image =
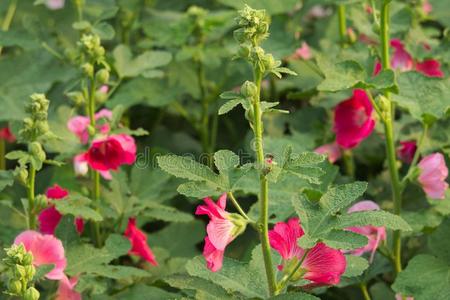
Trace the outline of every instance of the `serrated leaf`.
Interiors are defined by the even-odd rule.
[[[0,192],[4,190],[7,186],[12,186],[14,182],[14,176],[12,171],[2,170],[0,170]]]
[[[221,106],[218,111],[218,114],[221,115],[225,114],[229,112],[239,105],[243,105],[246,100],[243,98],[237,98],[228,101]]]
[[[317,297],[310,294],[305,293],[301,292],[288,292],[290,293],[283,294],[268,298],[268,299],[273,300],[319,300],[321,299]]]
[[[215,299],[220,300],[225,299],[229,300],[233,299],[223,288],[207,280],[201,278],[183,275],[175,275],[163,280],[171,286],[179,289],[188,290],[195,290],[197,295],[196,299]]]
[[[412,230],[408,223],[399,216],[381,210],[379,211],[361,211],[355,212],[338,217],[338,221],[335,228],[341,228],[356,227],[368,225],[376,226],[378,227],[383,226],[390,229],[395,230],[411,231]]]
[[[354,201],[364,193],[367,187],[367,182],[355,182],[350,184],[340,185],[336,187],[330,188],[321,198],[319,202],[321,207],[323,207],[327,212],[327,214],[334,215],[339,211],[347,207]]]
[[[369,266],[369,265],[368,261],[364,258],[359,256],[349,255],[345,255],[346,259],[347,265],[345,272],[343,275],[345,277],[353,277],[361,275]]]
[[[321,239],[323,243],[330,247],[335,249],[346,250],[350,250],[359,248],[363,247],[367,245],[368,241],[367,237],[356,233],[351,231],[335,230],[331,230],[325,237]]]
[[[78,195],[71,195],[63,200],[53,201],[56,208],[61,214],[65,215],[69,214],[76,217],[80,217],[86,220],[91,220],[97,222],[103,221],[103,217],[96,211],[89,206],[92,201],[88,198]]]
[[[190,222],[194,220],[192,215],[181,211],[173,207],[159,204],[155,203],[148,203],[142,213],[145,216],[156,220],[160,220],[168,222]]]
[[[367,78],[365,82],[361,87],[366,89],[371,88],[381,90],[387,90],[395,92],[398,92],[398,87],[395,80],[395,73],[391,70],[382,70],[381,72],[374,77]]]
[[[318,91],[323,91],[334,92],[349,89],[361,82],[363,82],[366,76],[366,73],[363,67],[357,62],[352,60],[348,60],[336,63],[329,60],[323,56],[317,56],[318,65],[323,74],[325,78],[317,87]]]
[[[239,166],[240,162],[240,157],[231,151],[227,150],[218,150],[214,155],[214,162],[216,167],[221,173],[229,170]]]

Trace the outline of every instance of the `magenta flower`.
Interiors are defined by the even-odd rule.
[[[424,157],[419,163],[418,167],[420,170],[420,174],[418,180],[427,196],[434,199],[445,199],[445,192],[448,187],[448,183],[445,181],[448,175],[448,169],[445,162],[444,156],[440,153],[434,153]]]
[[[15,136],[11,131],[9,127],[5,127],[0,129],[0,140],[4,140],[8,142],[8,143],[12,143],[16,141],[16,137]]]
[[[297,48],[294,54],[294,58],[299,59],[308,60],[312,58],[312,54],[311,50],[309,46],[306,42],[302,42],[301,47]]]
[[[400,141],[401,146],[397,148],[397,154],[400,159],[401,160],[406,163],[409,164],[411,163],[414,157],[415,153],[417,149],[417,146],[415,141],[411,140],[412,141]]]
[[[444,78],[444,74],[442,70],[441,69],[441,64],[439,61],[432,59],[427,59],[421,62],[416,62],[415,69],[419,72],[430,77]]]
[[[31,252],[33,256],[33,264],[36,268],[42,265],[54,264],[54,268],[50,272],[45,275],[46,278],[52,280],[60,280],[65,277],[64,272],[67,263],[65,258],[64,249],[61,241],[52,235],[42,234],[35,231],[29,230],[23,232],[16,237],[14,244],[18,245],[22,244],[28,252]]]
[[[41,233],[53,235],[62,217],[62,216],[56,209],[53,205],[52,205],[47,208],[42,210],[38,216],[39,225],[39,229]],[[57,200],[62,200],[68,196],[68,191],[55,184],[53,187],[47,189],[46,195],[48,199]],[[74,222],[78,233],[81,234],[84,229],[84,223],[82,218],[76,218]]]
[[[330,163],[333,163],[340,159],[342,155],[342,152],[338,144],[334,142],[333,143],[325,144],[319,147],[314,150],[316,153],[327,155],[328,159]]]
[[[73,133],[79,138],[81,143],[84,144],[88,143],[89,139],[89,134],[88,129],[90,122],[90,118],[83,116],[76,116],[68,120],[67,126],[69,130]],[[107,109],[103,109],[95,114],[95,121],[108,120],[112,120],[112,112]],[[106,122],[101,122],[96,125],[98,132],[102,134],[107,134],[110,130],[110,125]]]
[[[128,238],[131,244],[131,248],[129,251],[129,255],[133,255],[138,256],[155,266],[159,265],[158,264],[154,255],[147,242],[147,237],[145,233],[139,229],[136,225],[136,218],[129,218],[127,227],[125,231],[124,236]]]
[[[345,272],[346,266],[345,256],[338,250],[329,247],[322,243],[318,243],[308,252],[298,272],[303,276],[301,277],[312,282],[309,287],[328,285],[334,285],[339,283],[341,275]],[[305,234],[302,229],[298,218],[292,218],[286,223],[280,222],[275,225],[274,229],[269,231],[269,238],[271,247],[277,251],[283,259],[283,264],[278,267],[282,271],[287,265],[289,270],[292,263],[296,265],[299,260],[301,260],[306,250],[299,247],[297,243],[298,239]]]
[[[99,139],[93,141],[91,146],[87,152],[85,157],[90,167],[98,171],[102,171],[117,170],[121,165],[125,164],[132,165],[136,159],[136,145],[134,140],[131,136],[124,134],[119,134],[117,135],[112,135],[108,137]]]
[[[338,104],[335,109],[334,116],[334,123],[333,130],[336,134],[336,141],[338,145],[346,149],[350,149],[355,147],[372,133],[375,125],[375,120],[373,114],[373,107],[365,91],[360,89],[354,89],[352,97]]]
[[[196,210],[195,215],[207,215],[210,219],[206,229],[207,233],[207,237],[205,237],[205,244],[203,254],[207,263],[207,267],[213,272],[220,270],[222,266],[225,249],[237,236],[245,230],[246,225],[246,221],[241,218],[240,215],[228,213],[225,209],[227,197],[225,192],[218,200],[216,204],[211,198],[205,198],[204,201],[207,205],[199,205]]]
[[[87,160],[86,153],[82,153],[77,155],[76,155],[73,160],[74,171],[77,176],[84,176],[88,173],[89,169],[88,161]],[[110,180],[112,179],[112,175],[110,171],[99,171],[100,175],[106,180]]]
[[[81,294],[76,291],[75,292],[75,287],[78,282],[78,278],[77,277],[73,277],[69,279],[68,277],[64,276],[59,282],[58,290],[57,291],[55,300],[82,300],[82,298]]]
[[[350,251],[351,254],[358,256],[360,256],[365,253],[370,252],[371,254],[370,258],[370,262],[372,262],[376,251],[381,241],[385,241],[387,237],[386,231],[385,227],[377,227],[369,225],[361,227],[350,227],[346,229],[353,232],[358,234],[366,236],[368,238],[368,242],[366,246]],[[365,200],[357,203],[348,209],[348,213],[351,213],[361,211],[369,211],[378,210],[381,208],[374,202],[369,200]]]
[[[65,0],[46,0],[45,3],[46,6],[51,10],[58,10],[63,8],[65,4]]]

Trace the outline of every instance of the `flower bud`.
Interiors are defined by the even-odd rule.
[[[25,278],[28,280],[26,281],[31,281],[33,278],[36,272],[36,270],[34,266],[32,265],[28,265],[24,267],[25,269]]]
[[[248,58],[250,57],[251,49],[249,45],[245,44],[241,44],[239,49],[238,52],[238,56],[242,58]]]
[[[75,92],[71,92],[67,94],[67,95],[72,102],[77,106],[81,106],[85,104],[85,99],[82,92],[76,91]]]
[[[255,96],[257,94],[258,90],[257,86],[252,82],[250,81],[245,81],[240,90],[241,95],[245,97],[246,98],[251,98]]]
[[[33,255],[29,252],[25,254],[23,258],[22,263],[24,265],[31,265],[33,261]]]
[[[31,287],[27,289],[27,290],[24,294],[23,299],[26,300],[38,300],[40,296],[40,294],[38,290],[33,287]]]
[[[37,208],[41,209],[46,207],[48,203],[48,200],[46,196],[41,194],[35,197],[35,203]]]
[[[26,278],[26,270],[24,266],[17,264],[16,264],[13,269],[14,276],[15,278],[20,279]]]
[[[38,142],[33,142],[28,145],[28,149],[29,153],[33,155],[35,157],[40,161],[44,161],[46,158],[46,154],[42,147],[42,145]]]
[[[20,280],[10,280],[8,283],[8,292],[15,295],[20,295],[22,291],[22,284]]]
[[[95,126],[94,128],[92,125],[89,125],[87,129],[88,129],[88,132],[90,136],[94,136],[96,132]]]
[[[103,92],[99,90],[98,89],[95,93],[95,100],[98,105],[101,105],[105,103],[108,98],[108,94]]]
[[[14,169],[14,174],[19,182],[25,185],[27,184],[28,174],[28,172],[26,168],[16,167],[15,171]]]
[[[89,77],[93,77],[94,72],[94,68],[92,64],[88,63],[86,63],[81,66],[83,73],[84,74]]]
[[[110,74],[108,70],[104,68],[96,72],[95,78],[98,85],[106,84],[109,80],[109,78]]]
[[[266,71],[269,71],[275,68],[276,67],[276,63],[274,58],[272,54],[266,54],[263,59],[264,67]]]

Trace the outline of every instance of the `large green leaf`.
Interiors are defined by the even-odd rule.
[[[14,179],[13,172],[11,171],[1,170],[0,173],[0,192],[8,186],[10,186],[14,183]]]
[[[294,10],[294,8],[299,2],[295,0],[285,0],[281,1],[277,0],[219,0],[218,2],[236,9],[242,9],[244,6],[246,4],[255,9],[264,9],[270,14],[276,14],[289,12]]]
[[[92,201],[88,198],[78,195],[72,195],[62,200],[56,201],[53,202],[56,208],[60,213],[64,215],[68,214],[72,215],[76,217],[80,217],[87,220],[91,220],[97,222],[102,221],[103,217],[96,211],[89,206]]]
[[[189,276],[185,275],[174,275],[164,280],[171,286],[179,289],[186,290],[196,290],[196,299],[205,299],[230,300],[234,298],[227,293],[222,287],[207,280],[202,278]]]

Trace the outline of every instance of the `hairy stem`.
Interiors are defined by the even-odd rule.
[[[385,115],[384,126],[386,141],[386,150],[391,181],[392,194],[394,205],[394,213],[400,216],[402,203],[401,194],[401,185],[397,166],[393,125],[395,113],[395,106],[391,101],[390,94],[387,90],[384,95],[389,101],[390,105],[385,108]],[[390,0],[384,0],[381,9],[381,28],[380,32],[382,60],[382,66],[385,70],[390,69],[390,65],[389,46],[390,42],[389,31],[389,6]],[[402,270],[401,257],[401,231],[397,230],[394,234],[393,252],[394,258],[394,267],[397,274]]]
[[[360,285],[360,289],[363,295],[364,299],[365,300],[371,300],[371,299],[367,286],[368,285],[364,282],[363,281]]]
[[[210,135],[209,131],[210,127],[209,106],[209,99],[207,96],[206,87],[205,72],[203,64],[200,60],[198,63],[198,70],[197,74],[200,91],[200,96],[202,105],[200,125],[200,132],[202,147],[203,151],[207,158],[207,163],[210,168],[212,165],[212,155],[210,147]]]
[[[29,229],[35,229],[36,227],[35,206],[35,185],[36,169],[30,164],[28,172],[29,172],[28,177],[28,225]]]
[[[305,250],[301,258],[298,262],[297,264],[291,272],[283,277],[280,281],[277,286],[277,293],[281,292],[281,291],[287,287],[287,285],[291,279],[297,272],[301,267],[303,263],[311,249],[306,249],[308,250]]]
[[[252,223],[255,223],[250,218],[245,212],[239,204],[234,195],[232,192],[228,192],[228,196],[230,199],[232,203],[241,216],[247,220],[248,221]]]
[[[263,130],[262,113],[260,103],[260,98],[262,75],[261,71],[255,65],[254,80],[257,87],[257,91],[253,101],[253,115],[254,113],[253,127],[255,138],[255,142],[257,163],[260,173],[259,180],[260,178],[260,189],[259,200],[260,206],[259,231],[266,274],[269,290],[271,296],[276,293],[276,282],[273,267],[270,246],[268,232],[268,218],[269,214],[268,209],[269,200],[268,195],[268,181],[265,174],[263,172],[264,161],[265,159],[263,147]]]
[[[338,16],[339,28],[339,32],[341,44],[343,46],[345,46],[347,42],[347,35],[346,16],[345,17],[346,12],[345,5],[341,4],[339,5],[338,6]]]
[[[345,171],[347,175],[353,178],[355,175],[355,166],[353,154],[351,150],[349,149],[343,151],[343,159]]]

